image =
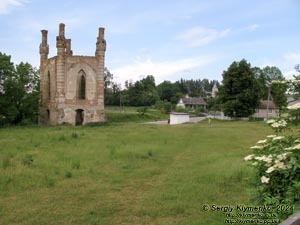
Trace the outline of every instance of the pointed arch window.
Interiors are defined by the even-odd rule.
[[[86,81],[85,74],[83,70],[82,69],[79,73],[79,99],[86,99]]]
[[[48,77],[47,88],[47,93],[48,91],[47,96],[50,101],[51,97],[51,82],[50,75],[50,71],[48,71],[48,75],[47,79]]]

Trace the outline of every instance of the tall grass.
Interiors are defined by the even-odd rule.
[[[201,123],[170,126],[145,125],[133,123],[94,127],[42,127],[18,129],[8,128],[0,129],[0,178],[0,224],[13,224],[32,225],[45,224],[49,225],[84,224],[110,225],[121,224],[177,224],[186,225],[223,224],[225,214],[213,212],[203,212],[202,204],[246,204],[251,203],[249,181],[252,171],[241,159],[252,151],[247,148],[271,131],[263,123],[251,122],[221,122],[213,121],[212,127],[207,127],[207,120]]]
[[[148,107],[144,115],[139,114],[138,111],[139,107],[124,107],[122,108],[114,106],[109,106],[105,108],[106,117],[107,121],[113,123],[118,123],[127,122],[125,123],[132,122],[141,122],[150,121],[167,120],[170,116],[161,112],[160,111],[150,107]]]

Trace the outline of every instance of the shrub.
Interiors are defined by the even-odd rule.
[[[151,151],[150,149],[147,153],[149,157],[152,157],[153,155],[152,149]]]
[[[47,177],[45,177],[45,182],[47,187],[51,187],[55,186],[55,182],[54,179]]]
[[[300,121],[300,109],[296,108],[298,109],[292,110],[290,111],[289,116],[289,120],[292,124],[297,125],[299,125]]]
[[[187,112],[189,111],[185,108],[181,107],[176,107],[175,111],[178,112]]]
[[[28,154],[26,155],[25,156],[22,161],[23,163],[23,165],[30,166],[32,165],[34,160],[33,161],[33,156]]]
[[[71,136],[73,139],[78,139],[79,135],[77,133],[73,132]]]
[[[58,141],[66,141],[66,138],[64,134],[63,133],[60,137],[59,135]]]
[[[140,107],[142,108],[138,108],[137,111],[139,115],[139,116],[144,117],[148,109],[148,107]]]
[[[162,112],[167,114],[167,113],[171,112],[172,108],[172,106],[171,102],[169,102],[165,100],[166,101],[157,101],[155,105],[155,108],[160,110]]]
[[[65,178],[71,178],[72,177],[72,173],[70,171],[66,171],[65,176]]]
[[[263,140],[258,141],[255,146],[252,146],[253,154],[247,156],[243,159],[250,162],[250,165],[256,168],[256,180],[255,184],[257,187],[257,197],[260,204],[271,205],[287,205],[287,209],[278,212],[281,219],[285,218],[292,214],[294,209],[291,205],[299,204],[300,198],[299,191],[300,193],[300,135],[295,135],[279,136],[278,133],[286,129],[287,129],[287,122],[282,119],[274,119],[266,121],[275,131],[277,135],[269,135]]]

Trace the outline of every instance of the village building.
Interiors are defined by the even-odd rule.
[[[279,110],[276,106],[273,101],[269,100],[261,100],[258,106],[255,110],[255,112],[252,116],[255,118],[259,118],[264,119],[276,117],[278,116]]]
[[[218,88],[216,84],[216,83],[215,81],[212,89],[211,96],[212,98],[216,98],[218,92]]]
[[[191,97],[193,98],[187,97],[183,98],[180,98],[180,99],[176,106],[178,107],[187,108],[195,109],[198,108],[202,108],[206,110],[207,106],[207,104],[202,97],[197,98]]]
[[[300,104],[300,100],[297,100],[293,99],[289,101],[289,98],[288,100],[288,105],[287,106],[288,108],[297,106],[297,108]]]
[[[71,39],[65,38],[65,26],[62,22],[59,26],[59,33],[56,39],[57,55],[48,59],[49,47],[47,40],[48,30],[42,30],[42,42],[40,45],[40,96],[41,106],[40,111],[39,124],[44,124],[57,125],[62,124],[81,125],[92,122],[98,122],[105,121],[104,106],[104,63],[106,47],[106,42],[104,38],[104,28],[99,28],[98,38],[97,39],[95,56],[83,56],[73,55],[71,48]]]

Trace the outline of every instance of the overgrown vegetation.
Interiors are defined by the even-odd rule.
[[[285,219],[295,211],[300,210],[300,198],[299,194],[300,190],[300,166],[299,162],[300,158],[300,138],[299,133],[294,130],[287,130],[292,123],[292,129],[296,129],[298,128],[293,126],[298,124],[298,115],[300,107],[299,105],[295,105],[288,107],[289,113],[283,118],[270,119],[266,122],[274,129],[275,133],[268,135],[265,139],[258,141],[256,145],[252,147],[253,151],[253,154],[246,156],[244,160],[250,161],[252,166],[256,168],[256,180],[255,185],[257,188],[256,196],[259,203],[262,204],[274,207],[283,206],[275,212],[278,214],[278,218]],[[287,85],[287,82],[276,81],[282,85]],[[294,83],[299,83],[299,81],[295,79]]]

